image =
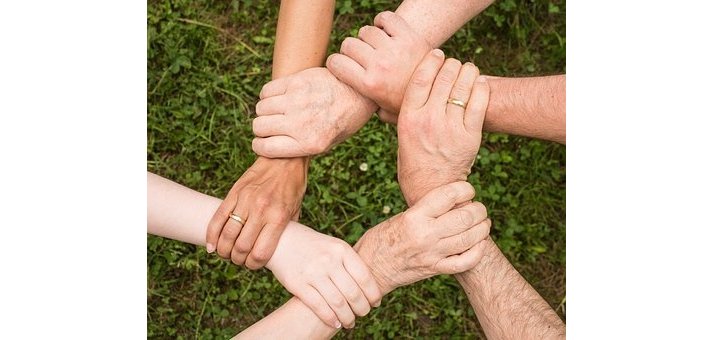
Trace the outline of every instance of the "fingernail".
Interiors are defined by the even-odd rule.
[[[335,322],[334,326],[335,326],[336,329],[342,328],[340,327],[342,326],[340,322]]]
[[[444,56],[444,52],[443,51],[439,49],[436,49],[432,51],[433,55],[437,56],[438,57],[442,57]]]
[[[477,82],[484,83],[486,82],[486,77],[484,76],[480,76],[477,78]]]
[[[381,304],[381,300],[379,300],[375,305],[374,307],[379,307]]]
[[[207,252],[209,253],[213,253],[215,250],[215,246],[213,244],[209,243],[208,243],[206,247]]]

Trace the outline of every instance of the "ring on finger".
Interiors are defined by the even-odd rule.
[[[448,104],[453,104],[465,109],[466,105],[467,104],[463,101],[455,98],[449,98],[447,101]]]
[[[244,220],[239,216],[236,214],[231,213],[229,217],[242,225],[244,224]]]

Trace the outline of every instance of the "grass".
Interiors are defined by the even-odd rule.
[[[253,1],[151,0],[148,5],[148,97],[147,166],[148,170],[205,193],[221,198],[252,161],[250,118],[261,86],[269,80],[278,2]],[[494,223],[492,233],[505,255],[565,319],[565,146],[501,134],[486,134],[470,180],[477,189],[478,197],[488,207]],[[148,235],[147,264],[147,331],[150,338],[228,338],[282,305],[290,296],[266,270],[252,272],[206,254],[204,249]],[[322,232],[354,242],[369,227],[406,208],[396,180],[396,130],[374,118],[355,136],[312,162],[301,222]],[[454,35],[443,47],[446,55],[475,62],[485,74],[505,76],[531,76],[565,73],[565,2],[561,0],[500,0]],[[336,338],[394,337],[483,338],[483,334],[461,287],[450,276],[440,276],[394,291],[353,330],[341,332]],[[397,8],[394,2],[368,1],[338,1],[330,51],[337,51],[340,41],[371,21],[378,11]],[[359,170],[362,163],[367,163],[367,171]]]

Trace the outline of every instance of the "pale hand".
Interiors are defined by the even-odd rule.
[[[316,314],[323,322],[332,327],[353,328],[355,323],[355,316],[365,316],[373,306],[378,306],[381,301],[382,295],[376,282],[369,269],[356,252],[345,241],[322,234],[298,223],[290,223],[284,233],[273,256],[266,266],[289,292],[296,296]]]
[[[376,105],[336,78],[325,68],[311,68],[286,77],[271,81],[262,88],[260,95],[261,99],[256,106],[256,113],[258,117],[253,120],[253,131],[256,136],[252,145],[254,151],[261,156],[275,158],[311,156],[326,152],[335,145],[350,137],[366,124],[376,109]]]

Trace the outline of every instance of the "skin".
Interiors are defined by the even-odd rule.
[[[256,138],[253,142],[253,149],[257,154],[267,157],[297,157],[313,155],[327,152],[338,143],[346,139],[357,131],[367,122],[378,106],[373,100],[360,94],[352,85],[346,91],[343,85],[320,72],[301,72],[294,75],[291,82],[298,84],[310,83],[310,77],[321,76],[324,87],[314,87],[314,91],[307,91],[297,86],[289,87],[285,85],[274,85],[270,83],[265,86],[280,89],[265,92],[260,101],[271,101],[268,112],[282,113],[283,117],[264,119],[257,127]],[[452,1],[451,6],[444,6],[439,1],[417,0],[408,0],[401,3],[396,12],[412,27],[421,32],[429,47],[426,51],[443,43],[464,24],[488,6],[492,1],[472,1],[462,0]],[[379,34],[381,30],[371,27],[360,29],[360,36],[364,37]],[[420,60],[421,56],[413,60],[403,59],[413,69]],[[399,72],[405,74],[404,79],[405,83],[411,74],[411,70]],[[272,100],[273,96],[283,96],[284,100]],[[327,63],[328,68],[333,68],[329,59]],[[300,98],[300,100],[291,100],[287,98]],[[266,127],[275,124],[274,128]],[[388,91],[381,88],[382,93]],[[380,118],[384,114],[380,111]]]
[[[485,207],[479,203],[470,203],[475,191],[467,182],[455,182],[438,188],[428,193],[410,209],[370,229],[358,242],[354,247],[371,270],[383,295],[388,293],[399,287],[439,274],[461,272],[473,267],[481,258],[484,248],[483,240],[487,238],[490,228],[490,221],[487,217]],[[328,339],[335,335],[338,329],[328,327],[323,323],[308,309],[301,305],[299,300],[293,298],[274,312],[237,335],[237,339],[270,338],[287,338]]]
[[[339,328],[343,324],[350,326],[354,325],[354,313],[365,315],[369,310],[371,305],[378,305],[382,296],[381,289],[372,275],[370,269],[355,251],[345,242],[336,238],[324,235],[296,222],[290,222],[279,238],[277,247],[266,266],[286,288],[300,300],[322,324],[332,328]],[[197,192],[154,174],[147,173],[147,231],[152,234],[202,246],[207,224],[221,200]]]
[[[289,221],[298,219],[300,207],[305,192],[309,159],[305,157],[276,160],[258,156],[255,162],[238,180],[232,188],[210,222],[206,237],[207,252],[216,251],[219,256],[231,259],[233,263],[255,269],[263,267],[276,249],[278,239]],[[273,59],[273,79],[278,79],[308,68],[321,65],[324,60],[332,24],[332,14],[334,10],[334,0],[305,1],[293,0],[281,0]],[[230,214],[238,215],[243,220],[243,224],[229,218]]]
[[[427,55],[417,68],[407,88],[399,117],[398,130],[400,162],[398,170],[401,178],[419,171],[422,164],[439,164],[445,177],[412,185],[400,182],[400,186],[405,197],[418,200],[424,190],[440,185],[439,180],[450,181],[449,176],[457,176],[470,170],[476,155],[468,163],[457,158],[449,164],[442,156],[459,149],[478,150],[480,139],[452,138],[445,141],[429,135],[429,131],[423,132],[426,126],[435,126],[438,131],[439,125],[435,121],[443,121],[445,126],[459,126],[470,119],[473,126],[481,126],[485,118],[485,105],[488,101],[488,82],[474,82],[467,108],[462,110],[457,106],[446,103],[446,96],[465,95],[468,81],[460,85],[466,66],[461,66],[460,73],[454,72],[457,63],[442,62],[442,54],[432,52]],[[484,261],[479,262],[473,269],[455,275],[466,292],[488,339],[522,339],[543,338],[554,339],[565,338],[565,325],[547,303],[512,266],[492,240],[488,237]],[[460,115],[443,114],[450,109],[454,112],[464,112]],[[400,161],[406,158],[417,159],[409,162]],[[454,171],[453,167],[461,167],[460,171]],[[471,111],[472,106],[480,109]]]
[[[489,96],[489,89],[484,77],[479,77],[479,70],[472,64],[468,63],[463,65],[455,59],[444,60],[444,53],[439,50],[434,50],[426,56],[418,69],[414,72],[409,89],[405,96],[398,124],[399,147],[398,156],[398,179],[407,203],[412,204],[438,183],[446,183],[459,180],[464,181],[469,174],[480,146],[482,124]],[[465,108],[452,104],[444,105],[449,97],[461,98],[468,104]]]
[[[438,274],[461,272],[475,266],[482,257],[490,227],[485,207],[478,202],[470,203],[474,195],[473,189],[467,182],[457,182],[440,187],[429,193],[412,208],[379,224],[363,235],[354,250],[341,240],[321,234],[296,222],[290,222],[279,240],[278,247],[266,266],[286,288],[297,296],[238,336],[245,338],[265,337],[316,338],[327,338],[337,333],[339,320],[335,315],[327,321],[322,319],[323,311],[332,311],[326,307],[328,296],[321,286],[309,285],[327,275],[331,278],[346,272],[367,298],[378,306],[382,296],[401,286]],[[219,199],[197,192],[154,174],[147,173],[147,231],[152,234],[202,246],[207,222],[220,203]],[[317,290],[322,296],[314,301],[322,307],[313,308],[309,294],[300,295],[287,287],[300,286]],[[342,296],[350,296],[347,288]]]
[[[328,58],[327,66],[337,78],[356,89],[359,93],[374,100],[381,108],[379,112],[380,119],[390,123],[396,123],[407,84],[416,66],[431,49],[429,35],[417,33],[401,15],[390,12],[381,12],[375,18],[375,26],[365,26],[360,31],[359,39],[349,38],[344,40],[339,54],[333,54]],[[514,78],[489,77],[492,90],[484,125],[487,131],[507,133],[565,143],[565,75],[544,77]]]

